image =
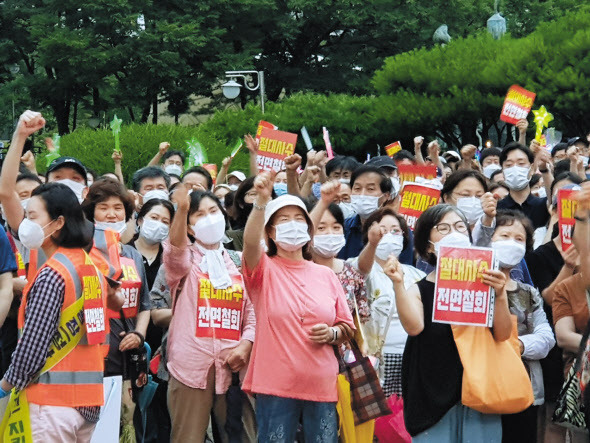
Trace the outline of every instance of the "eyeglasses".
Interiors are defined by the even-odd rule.
[[[460,233],[464,233],[467,232],[468,226],[462,221],[458,221],[453,224],[445,223],[440,223],[434,226],[440,234],[445,235],[449,234],[453,230]]]
[[[253,198],[256,198],[257,196],[257,191],[250,191],[246,193],[245,196]]]

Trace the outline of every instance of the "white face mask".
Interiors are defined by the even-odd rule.
[[[394,198],[399,194],[400,186],[401,188],[400,182],[398,177],[392,177],[390,178],[393,187],[392,198]]]
[[[346,219],[355,215],[356,213],[353,206],[351,202],[342,202],[338,204],[343,213],[344,219]]]
[[[165,190],[150,190],[143,195],[143,204],[147,203],[149,200],[154,199],[160,199],[164,200],[169,201],[169,193]]]
[[[348,185],[350,184],[350,179],[344,178],[340,178],[339,181],[340,183]]]
[[[327,258],[331,258],[336,256],[344,246],[346,242],[345,238],[343,234],[327,234],[325,235],[315,235],[313,241],[313,249],[315,253],[322,257]]]
[[[514,240],[510,239],[511,240],[503,240],[493,241],[491,245],[496,254],[495,256],[499,263],[500,267],[508,269],[508,268],[512,268],[520,263],[524,257],[526,250],[525,245]]]
[[[545,198],[547,195],[545,187],[541,187],[539,188],[533,192],[532,193],[538,197],[541,198]]]
[[[483,210],[480,199],[474,196],[472,197],[463,197],[457,199],[457,208],[461,210],[465,215],[471,225],[475,224],[479,220],[483,214]]]
[[[231,184],[233,185],[228,185],[230,190],[235,192],[238,189],[239,185],[235,184]]]
[[[84,200],[83,193],[83,192],[86,187],[86,185],[82,183],[77,182],[70,179],[64,179],[62,180],[58,180],[57,183],[60,183],[65,185],[73,191],[77,198],[80,204]]]
[[[581,156],[583,161],[583,164],[584,168],[587,168],[589,163],[589,157],[585,156]]]
[[[390,255],[394,255],[397,259],[401,253],[403,249],[403,235],[388,233],[383,236],[378,245],[376,249],[376,255],[379,259],[383,260],[387,260]]]
[[[31,198],[26,198],[28,199],[24,199],[20,201],[22,208],[26,211],[28,203],[30,199]]]
[[[491,163],[483,168],[483,173],[486,178],[490,179],[492,174],[496,171],[502,169],[500,165]]]
[[[116,232],[120,234],[121,235],[126,231],[127,225],[126,220],[121,220],[123,221],[113,222],[95,222],[95,229],[104,231],[105,230],[111,230]]]
[[[53,222],[52,221],[44,226],[43,227],[25,217],[20,224],[18,230],[18,235],[19,239],[23,246],[31,250],[41,248],[44,241],[50,234],[46,236],[43,229]]]
[[[178,165],[174,164],[169,164],[171,165],[168,165],[164,168],[165,172],[169,174],[173,174],[179,176],[181,176],[183,171],[182,167]]]
[[[468,235],[453,231],[447,235],[437,242],[433,244],[435,249],[435,253],[438,255],[441,246],[460,247],[471,247],[471,242]]]
[[[508,186],[511,190],[518,191],[522,190],[528,186],[529,182],[529,174],[530,168],[526,167],[516,166],[512,166],[512,167],[504,169],[504,173],[505,181]]]
[[[220,210],[214,213],[200,219],[192,226],[195,238],[205,245],[213,245],[219,243],[223,238],[225,231],[225,219],[223,214]]]
[[[351,195],[351,202],[354,209],[356,213],[360,215],[361,218],[366,219],[374,212],[379,208],[379,197],[375,196],[357,195]]]
[[[308,223],[293,220],[288,222],[275,225],[276,236],[275,243],[283,249],[287,251],[292,252],[304,246],[308,242],[311,240],[308,232]]]
[[[163,223],[157,220],[149,219],[144,218],[142,226],[140,228],[139,235],[149,244],[155,244],[161,242],[168,237],[169,231],[169,227]]]

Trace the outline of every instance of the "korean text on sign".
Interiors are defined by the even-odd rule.
[[[386,146],[385,147],[386,154],[391,157],[392,157],[402,149],[401,147],[401,143],[398,141],[395,142],[390,144]]]
[[[239,340],[241,336],[242,312],[244,293],[244,288],[243,284],[239,278],[235,278],[232,286],[225,289],[215,289],[212,285],[209,279],[204,277],[199,279],[199,289],[197,303],[197,322],[196,337],[211,337],[234,340]]]
[[[297,134],[280,131],[267,128],[262,128],[258,149],[257,162],[259,171],[268,171],[272,170],[279,171],[285,169],[285,164],[284,159],[294,153],[297,140]]]
[[[436,275],[436,281],[432,322],[484,326],[493,326],[493,315],[494,297],[493,290],[487,285],[483,283],[483,272],[493,267],[494,261],[494,254],[491,249],[483,248],[459,248],[442,246],[439,251]]]
[[[400,183],[401,184],[408,182],[415,182],[417,177],[421,177],[429,180],[433,179],[437,177],[437,171],[435,165],[416,165],[398,164],[398,171]]]
[[[572,234],[575,223],[574,217],[577,207],[577,201],[573,199],[573,195],[578,191],[571,189],[559,189],[557,198],[558,202],[558,221],[560,237],[564,252],[568,250],[572,245]]]
[[[516,85],[512,85],[508,91],[502,110],[500,118],[501,120],[510,124],[515,124],[520,120],[526,118],[532,107],[536,96],[536,94]]]
[[[438,204],[440,197],[440,190],[427,186],[421,185],[414,183],[405,183],[401,195],[399,214],[405,218],[409,228],[413,230],[417,220],[424,211],[432,206]]]

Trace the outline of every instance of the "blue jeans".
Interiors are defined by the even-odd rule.
[[[259,442],[263,443],[270,442],[278,442],[291,443],[295,441],[297,429],[301,417],[305,441],[311,443],[336,443],[338,439],[338,423],[335,403],[329,402],[316,402],[258,394],[256,398],[256,414],[259,438]]]

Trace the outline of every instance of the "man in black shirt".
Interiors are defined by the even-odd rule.
[[[498,202],[498,209],[512,209],[519,210],[525,214],[531,221],[535,229],[546,225],[550,217],[547,206],[547,198],[534,197],[531,193],[529,182],[530,178],[534,172],[532,167],[535,157],[531,150],[518,143],[514,142],[507,145],[502,152],[500,156],[500,161],[503,171],[506,183],[510,189],[510,194]],[[539,165],[540,172],[544,175],[550,175],[547,166],[546,159],[540,156]]]

